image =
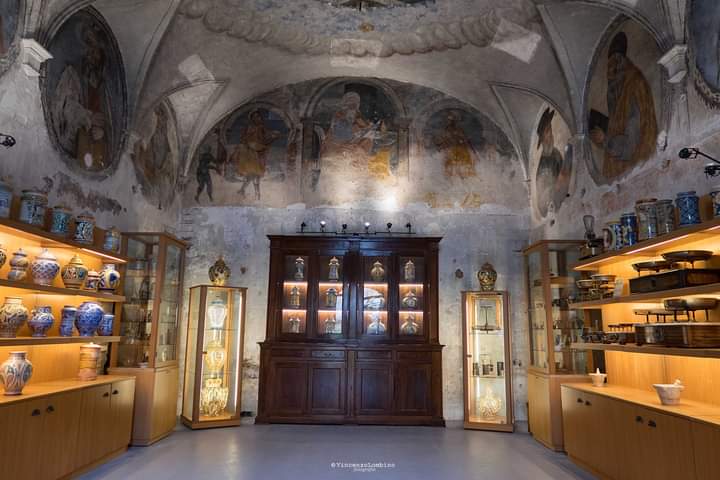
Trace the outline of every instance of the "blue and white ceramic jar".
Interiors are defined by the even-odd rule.
[[[113,332],[113,327],[115,315],[111,314],[104,314],[100,323],[98,330],[98,335],[103,336],[111,336]]]
[[[21,248],[14,252],[13,256],[10,261],[10,265],[11,269],[8,273],[7,279],[14,281],[21,281],[25,279],[27,275],[27,271],[29,267],[29,261],[25,252]]]
[[[30,361],[26,357],[26,352],[22,351],[11,352],[9,357],[0,367],[0,382],[4,387],[4,394],[9,396],[14,395],[20,395],[24,387],[31,378],[33,371],[33,367]]]
[[[59,328],[59,332],[60,336],[65,337],[71,337],[73,333],[75,319],[77,312],[77,308],[70,306],[64,306],[61,312],[61,320]]]
[[[7,260],[7,251],[1,244],[0,247],[0,268],[2,268],[6,262]]]
[[[86,281],[83,289],[89,291],[98,291],[98,286],[100,279],[100,274],[94,270],[90,270],[87,275]]]
[[[106,292],[111,293],[115,291],[119,285],[120,279],[120,273],[116,269],[115,264],[104,264],[103,269],[100,273],[100,277],[98,285],[98,290]]]
[[[30,266],[33,282],[40,285],[51,286],[55,278],[60,270],[60,266],[57,260],[58,259],[45,248],[42,253],[34,259]]]
[[[103,245],[104,250],[116,253],[120,252],[121,242],[121,234],[119,230],[115,227],[111,227],[105,231]]]
[[[77,242],[87,244],[93,244],[94,240],[94,235],[95,221],[94,217],[87,213],[83,213],[76,218],[76,227],[74,236],[74,240]]]
[[[5,302],[0,308],[0,338],[15,338],[18,330],[28,319],[28,310],[22,303],[22,299],[18,297],[6,297]]]
[[[66,288],[77,289],[81,289],[87,277],[88,269],[84,265],[81,258],[76,253],[68,264],[63,267],[61,271],[61,277]]]
[[[45,214],[48,202],[47,196],[41,192],[29,190],[23,190],[21,200],[19,219],[22,222],[33,225],[42,227],[44,224]]]
[[[638,227],[638,240],[641,241],[657,237],[658,233],[657,218],[657,199],[653,198],[643,199],[637,201],[635,207],[635,212],[637,217]]]
[[[40,307],[36,307],[32,312],[32,316],[28,322],[28,324],[32,332],[32,337],[46,337],[48,331],[54,322],[54,317],[50,306],[42,306]]]
[[[69,235],[72,216],[71,210],[63,206],[57,206],[52,209],[50,233],[65,237]]]
[[[623,247],[635,245],[638,241],[638,231],[637,218],[634,213],[626,213],[621,216],[620,221],[622,232],[622,243]]]
[[[605,250],[619,250],[623,248],[622,227],[620,221],[615,221],[611,222],[608,222],[603,230],[603,234],[604,246]]]
[[[101,306],[96,302],[89,301],[83,303],[78,307],[75,321],[75,325],[79,332],[80,336],[94,336],[102,320],[104,312]]]
[[[675,202],[678,209],[679,222],[679,226],[687,226],[701,223],[699,207],[699,199],[695,191],[684,192],[678,193]]]
[[[715,185],[710,193],[712,201],[713,207],[713,217],[720,217],[720,185]]]
[[[13,195],[11,187],[7,183],[0,181],[0,218],[10,218],[10,211],[12,203],[12,199]]]

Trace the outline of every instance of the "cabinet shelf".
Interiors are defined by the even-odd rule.
[[[696,348],[667,347],[646,345],[640,346],[633,344],[620,345],[620,344],[582,343],[571,343],[571,349],[578,350],[617,351],[633,353],[639,353],[659,355],[711,358],[720,358],[720,349]]]
[[[630,303],[649,302],[659,302],[665,299],[685,296],[715,294],[720,295],[720,282],[706,285],[667,290],[656,292],[626,295],[624,296],[592,301],[581,302],[570,304],[571,309],[593,309],[604,305]]]
[[[91,342],[96,343],[115,343],[120,342],[122,336],[96,336],[86,337],[75,336],[71,337],[26,337],[4,338],[0,338],[0,347],[28,345],[51,345],[64,344],[87,343]]]
[[[13,289],[31,293],[59,295],[85,297],[99,299],[105,302],[120,303],[124,302],[126,298],[123,296],[83,290],[33,284],[14,281],[4,279],[0,279],[0,287]]]

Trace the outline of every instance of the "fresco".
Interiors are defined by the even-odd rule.
[[[541,109],[541,114],[537,123],[537,127],[531,139],[530,163],[533,203],[540,218],[545,218],[551,210],[557,212],[567,197],[569,192],[573,163],[573,150],[569,143],[571,135],[568,125],[560,115],[553,107],[546,105]]]
[[[121,146],[126,122],[126,99],[125,78],[120,54],[111,32],[94,10],[86,9],[78,12],[65,21],[51,40],[48,48],[54,59],[46,63],[45,78],[43,82],[44,105],[47,122],[56,145],[64,154],[65,160],[74,171],[107,175],[116,164]]]
[[[593,160],[590,171],[597,184],[608,184],[624,176],[637,166],[642,164],[656,153],[660,114],[658,100],[661,96],[661,68],[657,62],[661,55],[654,40],[642,27],[631,21],[625,21],[612,31],[604,48],[600,51],[591,78],[589,92],[588,132],[593,147]]]
[[[12,60],[10,57],[11,51],[19,26],[22,6],[20,0],[0,0],[0,74],[10,65]]]
[[[693,0],[690,9],[690,17],[688,21],[690,55],[692,64],[692,69],[696,87],[699,92],[708,103],[715,107],[720,107],[720,9],[717,0]]]
[[[478,111],[437,91],[418,86],[374,79],[335,79],[304,82],[256,97],[213,126],[199,146],[186,170],[189,181],[184,193],[186,201],[202,205],[244,205],[282,208],[295,204],[344,207],[349,205],[392,208],[421,202],[435,208],[478,208],[487,203],[506,204],[506,198],[517,197],[527,206],[527,195],[506,187],[514,182],[522,186],[522,168],[511,142],[495,123]]]
[[[173,110],[169,105],[163,102],[156,106],[143,124],[141,130],[142,134],[135,144],[131,155],[137,175],[141,182],[143,196],[152,203],[161,207],[171,204],[176,195],[180,170],[177,129]]]

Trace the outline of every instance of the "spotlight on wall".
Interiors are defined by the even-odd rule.
[[[406,230],[407,228],[407,233],[412,233],[412,226],[410,222],[408,222],[405,226]]]
[[[364,229],[366,234],[369,234],[370,223],[369,222],[365,222],[364,225]]]
[[[386,224],[387,228],[387,232],[390,233],[392,228],[392,223],[389,222]]]
[[[325,233],[326,225],[326,221],[322,220],[324,221],[320,221],[320,226],[322,234],[323,233]]]
[[[12,147],[17,143],[14,137],[11,136],[6,134],[0,133],[0,145],[4,146],[4,147],[8,148]]]
[[[714,162],[705,166],[704,171],[707,177],[715,177],[720,176],[720,161],[715,158],[704,153],[697,148],[686,147],[686,148],[681,149],[678,155],[681,159],[694,159],[700,156],[708,159]]]
[[[342,223],[342,234],[346,234],[347,232],[348,225],[344,223],[343,225]]]
[[[305,229],[307,226],[308,225],[304,222],[302,222],[300,226],[300,233],[304,233]]]

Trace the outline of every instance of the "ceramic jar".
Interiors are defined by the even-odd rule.
[[[101,336],[111,336],[113,333],[113,327],[115,315],[111,314],[104,314],[98,328],[97,334]]]
[[[715,185],[710,193],[712,201],[713,209],[713,217],[720,217],[720,185]]]
[[[29,261],[25,252],[21,248],[14,252],[13,256],[10,261],[11,270],[9,272],[7,278],[8,280],[19,281],[23,280],[26,278],[29,265]]]
[[[59,328],[59,335],[63,337],[70,337],[73,335],[73,331],[75,319],[77,312],[77,308],[70,306],[64,306],[61,311],[61,320]]]
[[[88,301],[83,303],[78,307],[75,321],[75,325],[79,332],[80,336],[94,336],[102,320],[104,312],[101,306],[96,302]]]
[[[87,277],[88,269],[84,265],[81,258],[77,254],[72,257],[69,263],[62,268],[61,273],[61,277],[66,288],[77,289],[81,289]]]
[[[331,281],[335,281],[339,280],[339,276],[340,262],[336,257],[332,257],[328,265],[328,279]]]
[[[76,218],[75,223],[76,221],[75,233],[73,238],[76,242],[86,244],[93,244],[94,240],[94,233],[95,221],[94,217],[87,213],[83,213]]]
[[[229,278],[231,273],[230,269],[225,263],[222,257],[219,257],[217,261],[209,268],[208,274],[211,281],[213,285],[218,286],[224,286]]]
[[[93,270],[88,271],[85,283],[84,290],[89,291],[98,291],[98,285],[100,281],[100,274]]]
[[[207,316],[209,323],[211,329],[219,330],[224,328],[228,310],[224,301],[220,298],[216,298],[207,306]]]
[[[6,262],[7,260],[7,251],[1,244],[0,247],[0,268],[2,268]]]
[[[635,212],[637,217],[638,229],[638,240],[641,241],[657,237],[658,233],[657,218],[657,199],[651,198],[653,199],[642,199],[637,201],[635,207]]]
[[[330,287],[326,292],[326,296],[325,301],[326,307],[333,308],[333,309],[336,307],[338,298],[338,291],[334,287]]]
[[[100,357],[101,346],[93,343],[85,344],[80,346],[80,356],[78,377],[80,380],[89,381],[97,379],[97,368],[98,360]]]
[[[621,216],[620,220],[622,231],[622,243],[623,247],[626,247],[634,245],[638,242],[638,231],[637,218],[634,213],[626,213]]]
[[[41,192],[29,190],[23,190],[22,193],[19,217],[20,222],[42,227],[44,224],[45,217],[48,201],[47,196]]]
[[[119,230],[115,227],[111,227],[105,231],[103,243],[103,249],[117,254],[120,250],[121,242],[121,234]]]
[[[18,297],[6,297],[5,302],[0,308],[0,338],[15,338],[18,330],[28,319],[28,310],[22,303],[22,299]]]
[[[699,199],[695,191],[684,192],[678,193],[675,202],[678,209],[679,222],[679,226],[687,226],[701,223],[699,207]]]
[[[302,257],[298,257],[295,261],[295,268],[294,279],[299,281],[304,280],[305,276],[305,261]]]
[[[477,274],[478,279],[480,284],[480,291],[492,291],[495,289],[495,285],[497,278],[497,273],[492,265],[488,261],[482,265],[480,270]]]
[[[100,277],[98,285],[98,290],[103,291],[108,293],[112,293],[116,290],[119,285],[120,281],[120,273],[116,270],[116,266],[113,264],[104,264],[103,269],[100,273]]]
[[[32,310],[32,316],[28,322],[28,324],[32,332],[32,337],[46,337],[48,331],[54,322],[54,317],[50,306],[40,306]]]
[[[409,282],[414,282],[416,274],[416,268],[414,263],[412,260],[408,260],[403,267],[403,271],[404,281]]]
[[[50,232],[51,233],[64,237],[68,237],[70,230],[70,225],[72,217],[71,211],[67,208],[63,206],[57,206],[52,209]]]
[[[658,235],[663,235],[671,232],[676,229],[675,211],[675,207],[672,200],[668,199],[658,200],[656,205],[658,229]]]
[[[420,325],[416,321],[415,314],[409,314],[405,322],[401,326],[400,331],[401,335],[410,335],[408,336],[417,335],[420,333]]]
[[[416,309],[418,304],[418,300],[416,294],[412,290],[403,296],[401,303],[403,308],[412,310]]]
[[[60,266],[57,260],[58,259],[45,248],[42,253],[34,259],[30,266],[30,269],[34,283],[40,285],[51,286],[60,269]]]
[[[205,362],[208,372],[212,375],[219,375],[223,367],[225,367],[226,352],[219,340],[215,339],[210,341],[206,349]]]
[[[607,251],[612,250],[619,250],[623,248],[622,238],[623,240],[622,231],[622,227],[619,221],[614,221],[612,222],[608,222],[603,230],[604,249]]]
[[[11,187],[7,183],[0,181],[0,218],[9,218],[13,195]]]
[[[4,387],[4,394],[10,396],[20,395],[24,387],[31,378],[33,371],[32,363],[26,357],[27,353],[23,351],[10,352],[9,358],[0,365],[0,382]]]
[[[373,262],[373,266],[370,272],[371,277],[373,281],[378,282],[382,282],[385,278],[385,269],[380,261]]]

